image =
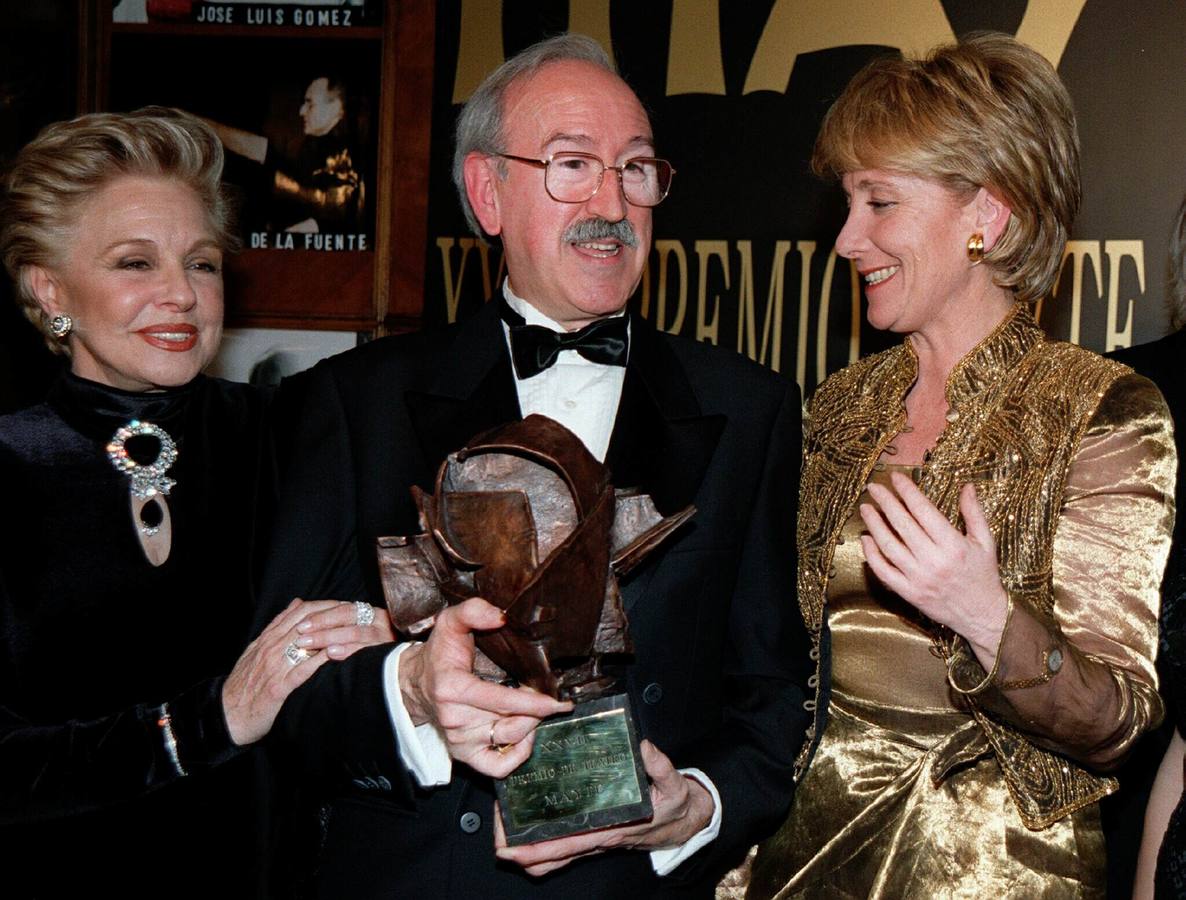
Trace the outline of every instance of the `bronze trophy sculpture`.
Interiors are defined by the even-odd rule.
[[[648,818],[651,814],[650,797],[626,694],[610,696],[615,680],[603,670],[604,657],[632,652],[618,580],[695,513],[694,506],[663,518],[648,495],[612,487],[610,471],[593,457],[575,435],[549,418],[534,415],[477,436],[441,464],[432,496],[412,487],[423,532],[413,537],[385,537],[378,539],[378,560],[387,603],[396,628],[410,635],[425,632],[443,608],[478,595],[505,610],[507,622],[501,629],[476,635],[476,672],[483,677],[514,682],[579,704],[571,713],[544,721],[537,729],[532,757],[510,776],[496,783],[508,844],[521,844]]]

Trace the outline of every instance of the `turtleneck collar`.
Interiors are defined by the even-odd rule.
[[[189,401],[205,377],[201,375],[183,386],[149,393],[127,391],[94,382],[66,372],[54,384],[47,397],[47,403],[72,427],[78,431],[99,440],[108,440],[117,428],[133,419],[150,422],[163,428],[177,439]]]

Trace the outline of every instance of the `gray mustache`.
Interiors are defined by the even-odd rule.
[[[628,247],[633,248],[637,247],[638,241],[635,231],[629,221],[625,219],[616,222],[612,222],[601,218],[590,218],[572,224],[563,235],[563,241],[570,243],[595,241],[605,239],[613,239]]]

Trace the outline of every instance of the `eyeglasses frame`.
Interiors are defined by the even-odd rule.
[[[545,189],[550,197],[557,202],[566,203],[585,203],[592,199],[600,190],[604,183],[605,171],[614,171],[619,177],[619,187],[626,202],[640,208],[654,208],[663,202],[669,194],[671,185],[677,170],[671,165],[670,161],[656,157],[637,156],[628,159],[620,165],[615,166],[606,164],[602,159],[594,154],[578,151],[560,151],[543,158],[526,157],[500,152],[490,153],[495,157],[525,163],[545,170]],[[582,200],[563,200],[554,196],[548,187],[546,174],[548,168],[557,156],[577,156],[597,161],[603,167],[596,187],[590,195]],[[665,163],[671,171],[664,194],[653,204],[640,204],[633,201],[626,195],[622,171],[629,165],[639,160],[653,161]]]

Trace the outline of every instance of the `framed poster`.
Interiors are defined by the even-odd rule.
[[[269,0],[97,0],[93,33],[96,50],[87,109],[129,110],[148,105],[176,106],[207,119],[219,134],[227,151],[226,180],[240,202],[239,230],[244,249],[227,263],[227,322],[229,326],[351,331],[375,334],[418,327],[422,311],[435,21],[434,0],[290,0],[276,3]]]
[[[157,24],[189,24],[234,26],[353,27],[375,26],[382,23],[382,0],[114,0],[111,20],[116,23]]]

